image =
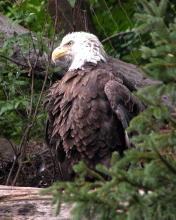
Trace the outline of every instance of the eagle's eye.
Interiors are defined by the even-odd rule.
[[[71,41],[66,44],[69,46],[71,46],[73,43],[73,41]]]

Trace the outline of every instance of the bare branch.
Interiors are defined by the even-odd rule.
[[[117,34],[111,36],[107,38],[106,38],[100,42],[104,43],[109,40],[116,37],[128,34],[134,33],[134,31],[128,31],[124,32],[121,32]]]

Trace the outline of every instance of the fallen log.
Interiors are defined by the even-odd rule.
[[[0,219],[3,220],[44,220],[42,219],[49,220],[53,220],[57,219],[62,220],[69,220],[73,218],[69,212],[72,206],[67,206],[63,204],[61,208],[60,212],[58,216],[54,216],[55,205],[51,205],[51,196],[49,195],[40,195],[38,191],[42,189],[40,188],[28,187],[22,187],[6,186],[0,185]]]

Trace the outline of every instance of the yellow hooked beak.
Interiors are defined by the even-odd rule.
[[[54,62],[64,56],[67,51],[68,53],[69,49],[67,48],[65,48],[61,46],[58,47],[54,50],[52,54],[52,58],[53,62]]]

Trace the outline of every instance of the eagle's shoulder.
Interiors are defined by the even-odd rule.
[[[97,64],[86,63],[85,68],[87,73],[87,69],[89,73],[90,70],[91,72],[91,74],[96,75],[94,76],[99,75],[99,79],[102,80],[102,78],[107,78],[107,80],[111,80],[116,81],[122,84],[126,87],[132,92],[137,90],[134,84],[129,81],[117,68],[115,68],[108,63],[104,62],[97,62]]]

